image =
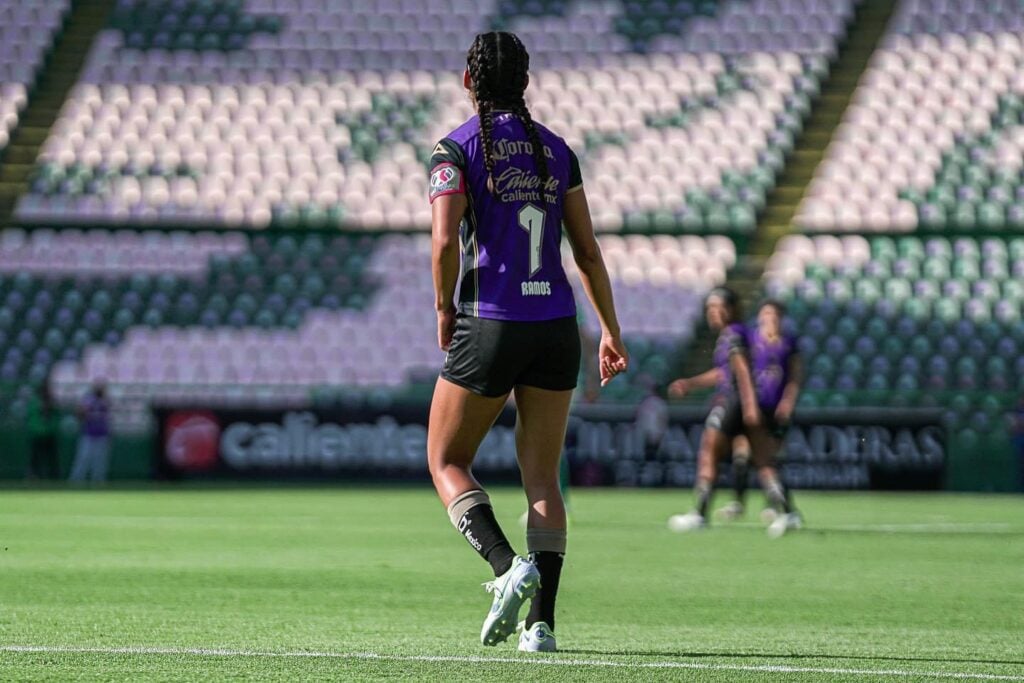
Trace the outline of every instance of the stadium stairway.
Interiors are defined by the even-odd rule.
[[[28,105],[12,135],[0,165],[0,228],[11,225],[12,213],[18,197],[28,189],[28,179],[40,149],[57,117],[69,90],[76,82],[96,34],[106,26],[110,14],[116,3],[112,0],[75,0],[63,31],[56,41],[45,68],[30,94]]]
[[[773,191],[768,195],[766,207],[759,219],[757,230],[748,244],[747,253],[739,257],[736,267],[729,274],[728,286],[738,293],[744,315],[751,315],[760,293],[759,289],[765,263],[781,237],[793,231],[793,218],[818,165],[823,159],[831,138],[851,100],[857,84],[882,36],[898,0],[861,0],[847,37],[842,45],[818,98]],[[680,376],[693,376],[709,368],[714,339],[708,329],[702,326],[680,371]]]
[[[856,87],[884,33],[889,20],[897,4],[896,0],[863,0],[858,7],[850,32],[838,55],[816,103],[774,190],[768,197],[766,207],[751,245],[751,252],[763,258],[771,254],[779,238],[792,231],[794,216],[817,167],[824,157],[832,136],[853,96]]]

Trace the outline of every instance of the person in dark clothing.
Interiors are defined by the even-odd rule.
[[[59,479],[59,468],[57,450],[57,435],[59,420],[59,414],[53,405],[52,398],[47,388],[43,387],[30,398],[27,408],[26,423],[29,440],[29,458],[28,479]]]

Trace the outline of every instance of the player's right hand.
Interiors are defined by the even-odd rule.
[[[606,385],[617,375],[628,370],[628,352],[620,337],[607,335],[602,337],[599,348],[599,368],[602,387]]]
[[[440,349],[447,352],[450,346],[454,333],[456,317],[455,309],[437,311],[438,321],[438,341]]]
[[[677,398],[682,398],[686,396],[690,388],[688,379],[680,378],[670,383],[668,387],[668,393],[670,397]]]

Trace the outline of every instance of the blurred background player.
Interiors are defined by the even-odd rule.
[[[796,337],[784,331],[782,325],[785,310],[781,303],[769,299],[759,306],[756,326],[748,329],[748,349],[753,377],[755,393],[766,439],[764,453],[755,460],[759,478],[774,511],[782,513],[770,522],[769,533],[775,537],[802,525],[801,517],[794,509],[788,492],[782,484],[778,468],[778,457],[799,396],[802,369]]]
[[[30,458],[29,462],[28,477],[54,480],[59,478],[59,468],[57,448],[57,436],[59,420],[59,412],[55,409],[49,389],[44,384],[32,397],[27,406],[26,415],[26,427],[29,437]]]
[[[716,511],[716,517],[726,521],[732,521],[741,518],[745,511],[745,501],[749,480],[750,445],[747,437],[741,434],[732,439],[729,449],[732,465],[732,480],[735,499]],[[683,398],[694,390],[713,388],[721,382],[721,374],[718,368],[713,368],[694,377],[677,379],[670,384],[668,394],[674,398]]]
[[[794,510],[789,490],[784,484],[778,468],[778,456],[798,398],[801,373],[796,337],[783,333],[781,323],[784,313],[783,305],[774,301],[766,301],[758,308],[757,325],[746,328],[748,349],[759,410],[765,418],[765,426],[770,437],[766,463],[760,469],[770,469],[761,476],[777,480],[783,490],[786,502],[795,516],[770,528],[772,535],[778,535],[788,529],[799,527],[802,521],[800,515]],[[715,512],[716,516],[726,521],[740,518],[745,513],[745,499],[748,486],[751,452],[748,438],[741,434],[731,440],[732,478],[735,499]],[[720,368],[714,368],[698,376],[678,380],[671,385],[672,396],[683,397],[692,389],[713,386],[721,376]],[[769,525],[777,522],[779,510],[770,503],[762,513],[762,520]]]
[[[714,368],[690,380],[677,380],[670,385],[669,394],[675,397],[682,397],[690,387],[715,386],[716,390],[702,436],[698,457],[698,469],[695,490],[696,503],[693,511],[669,518],[669,527],[677,531],[688,531],[706,527],[707,515],[717,475],[718,464],[726,454],[734,438],[740,434],[741,422],[752,427],[758,420],[756,400],[746,352],[746,327],[739,321],[737,296],[730,288],[718,287],[710,291],[705,301],[705,313],[708,327],[718,335],[713,353]]]
[[[1010,427],[1011,441],[1017,455],[1019,480],[1019,490],[1024,492],[1024,396],[1021,396],[1016,406],[1010,415]]]
[[[79,407],[80,433],[77,445],[75,458],[70,474],[69,481],[80,482],[88,479],[94,482],[106,482],[109,465],[110,435],[110,411],[105,382],[98,379]]]
[[[661,387],[652,382],[648,388],[648,395],[642,399],[637,408],[636,419],[637,430],[643,443],[644,455],[644,460],[649,462],[658,460],[658,451],[669,425],[669,414],[668,405],[662,395]]]
[[[469,51],[463,81],[478,113],[438,143],[431,158],[430,199],[432,205],[433,267],[439,346],[448,353],[433,395],[428,430],[428,461],[433,482],[454,526],[491,566],[496,580],[485,585],[495,596],[481,631],[481,642],[492,647],[514,633],[522,603],[533,597],[518,645],[524,651],[555,651],[555,604],[566,545],[566,516],[559,484],[560,463],[572,393],[577,383],[581,351],[574,296],[560,259],[561,225],[565,226],[585,290],[599,316],[602,332],[598,355],[603,384],[627,369],[627,354],[621,339],[608,274],[593,230],[577,158],[562,139],[533,121],[523,98],[528,82],[529,56],[520,39],[511,33],[478,34]],[[527,534],[529,560],[515,553],[496,519],[488,496],[470,471],[477,449],[513,391],[517,407],[516,450],[529,507]]]
[[[738,322],[738,304],[736,294],[727,288],[716,288],[709,294],[706,304],[707,323],[712,330],[720,330],[713,356],[716,367],[696,378],[702,383],[713,377],[718,380],[717,389],[705,427],[698,458],[698,471],[695,489],[696,504],[694,511],[669,518],[669,527],[682,533],[706,527],[708,510],[717,476],[717,468],[736,436],[745,436],[751,447],[751,455],[765,494],[771,505],[782,514],[769,526],[769,534],[776,536],[799,525],[799,517],[793,514],[775,468],[775,456],[780,442],[769,430],[775,429],[774,410],[770,421],[764,417],[762,403],[756,393],[755,370],[751,362],[751,333],[746,326]],[[759,343],[762,365],[769,366],[785,349],[772,337],[770,344]],[[670,385],[670,393],[675,396],[683,396],[690,384],[688,380]],[[765,389],[771,401],[771,387],[766,382]],[[770,374],[775,371],[773,365],[765,371]],[[769,348],[775,355],[766,354]]]

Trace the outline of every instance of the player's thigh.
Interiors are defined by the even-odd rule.
[[[558,483],[559,467],[565,436],[573,390],[554,391],[526,385],[516,385],[515,390],[517,413],[516,435],[517,455],[525,484],[551,482]]]
[[[735,440],[742,435],[740,410],[738,401],[734,398],[721,398],[716,399],[705,422],[701,443],[699,457],[703,460],[709,460],[717,464],[729,454]]]
[[[718,465],[725,457],[729,449],[730,437],[719,428],[706,426],[702,433],[698,457],[698,475],[704,478],[714,479],[717,474]]]
[[[752,465],[756,468],[778,468],[778,455],[782,445],[782,441],[774,435],[772,431],[763,426],[755,429],[754,436],[750,439],[751,443],[750,460]]]
[[[496,397],[481,396],[442,377],[436,383],[430,411],[427,442],[428,459],[431,470],[443,465],[453,465],[469,467],[481,442],[506,403],[507,395]]]

